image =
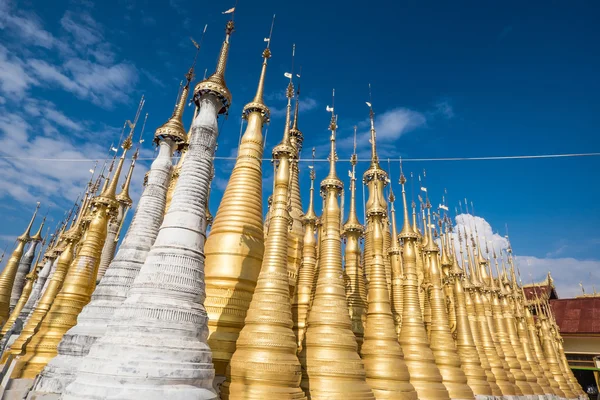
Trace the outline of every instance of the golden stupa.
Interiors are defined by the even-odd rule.
[[[200,399],[283,399],[342,400],[403,399],[408,400],[581,399],[584,394],[567,361],[561,331],[547,300],[528,301],[516,276],[512,247],[489,248],[474,226],[449,219],[445,193],[437,212],[431,205],[431,196],[419,175],[420,190],[426,193],[424,200],[408,202],[402,163],[399,184],[381,167],[377,147],[377,121],[369,101],[368,133],[354,135],[347,191],[337,172],[338,117],[333,106],[325,108],[330,114],[327,151],[321,137],[321,152],[328,152],[327,171],[319,177],[318,141],[312,151],[312,161],[300,159],[305,137],[299,126],[303,109],[293,70],[294,48],[285,96],[286,108],[281,111],[283,139],[272,149],[266,149],[266,125],[272,121],[266,93],[267,64],[271,62],[271,34],[266,40],[256,92],[241,112],[247,126],[238,145],[234,168],[228,175],[212,164],[216,140],[216,118],[228,111],[232,95],[223,81],[233,24],[229,21],[215,73],[197,86],[194,95],[193,129],[181,119],[193,75],[191,70],[172,117],[158,132],[176,137],[181,156],[156,208],[159,221],[176,193],[177,208],[204,210],[197,239],[184,249],[195,253],[194,261],[177,252],[177,239],[186,237],[186,224],[173,218],[173,263],[160,265],[174,269],[154,283],[173,298],[191,298],[185,309],[139,309],[150,322],[142,327],[112,317],[107,329],[131,328],[132,337],[119,338],[119,346],[132,346],[150,362],[134,371],[136,376],[117,397],[123,399],[158,398],[156,393],[197,393]],[[130,185],[143,185],[134,179],[135,152],[120,195],[116,193],[143,100],[119,158],[108,159],[99,177],[90,180],[80,204],[58,226],[44,251],[40,251],[27,275],[19,265],[28,242],[41,242],[41,231],[30,237],[39,204],[0,275],[0,332],[2,336],[3,399],[43,398],[102,399],[102,374],[94,375],[94,356],[116,349],[109,336],[97,338],[74,373],[78,379],[60,393],[29,392],[41,371],[57,354],[64,334],[78,323],[78,316],[95,291],[96,283],[113,263],[101,261],[104,246],[113,252],[121,232],[124,211],[131,206]],[[274,181],[265,211],[263,191],[268,150],[273,155]],[[188,351],[180,352],[182,336],[202,342],[202,356],[190,364]],[[214,185],[211,200],[219,203],[213,222],[206,191],[214,177],[227,184],[222,193]],[[201,175],[180,177],[185,165],[211,161]],[[146,346],[141,338],[156,327],[166,340]],[[357,212],[357,192],[368,191],[362,223]],[[202,198],[187,195],[187,185],[202,184]],[[169,355],[167,366],[153,357],[157,348]],[[360,150],[371,153],[368,165],[359,163]],[[111,390],[127,379],[119,376],[110,379]],[[322,201],[315,199],[315,180],[319,178]],[[187,149],[186,131],[194,132],[192,148]],[[396,208],[394,191],[401,194],[402,210]],[[194,335],[179,332],[181,326],[193,326]],[[131,301],[126,300],[113,314],[119,315]],[[357,137],[369,138],[369,144],[357,142]],[[468,210],[462,217],[475,218]]]

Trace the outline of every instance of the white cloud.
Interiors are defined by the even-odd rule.
[[[135,86],[138,80],[138,69],[128,61],[117,61],[117,55],[111,44],[106,40],[103,27],[86,12],[76,14],[70,11],[65,12],[60,21],[62,36],[55,36],[43,29],[42,21],[34,13],[15,9],[11,3],[3,2],[0,6],[0,27],[19,40],[14,40],[12,52],[0,44],[0,93],[22,98],[32,86],[57,87],[105,108],[111,108],[117,103],[126,103],[129,99],[128,91],[123,90],[126,86],[130,89]],[[29,46],[18,47],[18,44],[33,45],[45,51],[40,52]]]
[[[377,145],[395,141],[403,135],[415,129],[426,125],[427,121],[426,116],[422,113],[402,107],[398,107],[387,111],[379,115],[375,114],[375,124]],[[353,136],[348,136],[337,141],[337,146],[341,149],[347,149],[352,147],[354,142]],[[357,143],[364,143],[370,140],[370,130],[357,133]],[[362,121],[358,127],[370,127],[369,119]]]
[[[0,92],[5,94],[8,97],[13,97],[22,98],[30,86],[39,83],[30,73],[26,72],[27,67],[23,61],[10,52],[7,48],[0,44]]]
[[[548,272],[551,272],[558,294],[562,298],[568,298],[581,294],[579,282],[583,281],[586,288],[591,291],[593,285],[600,289],[600,260],[581,260],[571,257],[556,257],[550,255],[561,253],[549,251],[545,258],[525,255],[516,255],[515,260],[520,273],[523,284],[542,281]],[[464,232],[468,234],[470,243],[471,232],[475,237],[475,229],[479,236],[479,244],[484,251],[482,255],[486,256],[486,243],[491,253],[493,247],[498,255],[508,248],[508,239],[494,232],[491,226],[485,219],[467,214],[461,214],[456,217],[454,229],[454,241],[458,251],[457,230],[464,239]]]

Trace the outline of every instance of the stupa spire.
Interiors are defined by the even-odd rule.
[[[392,279],[391,286],[391,297],[392,313],[396,328],[397,336],[401,329],[403,305],[403,284],[404,274],[402,268],[401,250],[397,228],[395,204],[396,199],[394,195],[390,169],[389,175],[390,179],[390,190],[388,198],[390,205],[390,217],[392,228],[391,243],[388,252],[390,258]],[[400,160],[400,172],[402,175],[402,164]]]
[[[314,183],[316,176],[314,168],[315,149],[313,148],[312,156],[314,162],[309,166],[310,172],[310,186],[309,205],[307,210],[302,219],[305,233],[303,242],[302,259],[298,275],[298,281],[297,288],[292,301],[292,311],[293,329],[297,339],[299,352],[301,351],[306,329],[306,320],[311,299],[314,283],[317,252],[316,251],[316,241],[315,237],[317,218],[314,208]]]
[[[19,262],[15,276],[11,293],[9,309],[12,315],[16,305],[20,298],[25,284],[25,279],[30,270],[35,257],[36,246],[44,240],[41,235],[46,219],[47,214],[43,219],[37,232],[29,238],[30,245],[29,247]],[[11,326],[7,328],[5,323],[6,330]]]
[[[195,86],[194,100],[198,110],[192,125],[188,148],[168,211],[164,217],[156,238],[137,277],[131,287],[127,298],[115,312],[104,336],[98,339],[82,362],[76,379],[63,394],[64,399],[89,399],[89,393],[104,398],[127,393],[132,399],[147,396],[158,398],[214,398],[212,384],[214,377],[210,349],[206,343],[208,334],[207,315],[204,305],[205,294],[204,277],[204,244],[206,236],[206,221],[205,208],[218,132],[217,115],[227,111],[232,97],[223,80],[233,22],[227,24],[226,34],[216,72],[208,79]],[[139,338],[135,343],[131,343],[131,336]],[[170,345],[165,348],[164,341],[169,341]]]
[[[242,118],[247,121],[246,129],[241,138],[236,161],[212,225],[210,234],[205,245],[205,270],[206,294],[205,304],[209,318],[208,323],[209,334],[208,343],[211,349],[218,383],[225,379],[226,368],[236,348],[236,341],[241,330],[250,304],[261,268],[264,253],[262,163],[264,148],[263,126],[269,122],[270,111],[263,101],[263,95],[268,63],[271,53],[272,24],[266,47],[262,53],[262,65],[255,97],[243,109]]]
[[[454,302],[454,309],[456,317],[456,328],[455,332],[457,353],[468,384],[476,398],[501,395],[501,392],[491,371],[485,352],[476,345],[480,340],[477,324],[469,320],[474,317],[473,305],[468,293],[465,292],[464,282],[464,273],[458,264],[455,253],[450,252],[452,233],[447,224],[446,229],[442,260],[448,263],[449,282],[452,287]],[[444,254],[447,260],[445,261]]]
[[[59,239],[61,239],[57,245],[55,252],[58,256],[52,266],[53,271],[50,278],[45,284],[45,288],[41,289],[43,293],[37,303],[33,306],[33,310],[29,315],[20,334],[12,344],[9,350],[5,351],[0,362],[1,363],[5,362],[9,353],[15,356],[24,355],[26,350],[25,346],[37,331],[41,322],[46,316],[63,284],[65,277],[73,259],[75,246],[79,241],[83,233],[83,218],[87,210],[87,208],[90,185],[88,185],[88,189],[81,201],[78,214],[74,221],[73,225],[69,230],[64,231],[68,222],[67,219]],[[23,363],[20,359],[16,366],[20,368],[15,368],[18,372]]]
[[[115,250],[119,239],[118,236],[125,219],[126,214],[133,202],[129,194],[129,189],[135,165],[139,152],[139,147],[132,156],[132,160],[120,193],[115,198],[118,203],[118,207],[116,211],[116,215],[109,221],[107,235],[101,255],[100,262],[96,276],[96,283],[99,283],[104,276],[115,255]]]
[[[417,393],[409,381],[408,368],[404,362],[402,349],[399,344],[391,307],[384,262],[384,219],[387,215],[387,205],[382,201],[384,181],[380,178],[387,179],[387,174],[380,177],[378,173],[380,169],[375,148],[375,140],[376,134],[373,122],[374,115],[371,103],[367,103],[370,112],[372,151],[371,167],[365,174],[365,183],[368,183],[369,197],[366,210],[368,223],[372,227],[366,234],[371,236],[368,243],[371,248],[369,252],[372,257],[368,286],[367,303],[368,308],[364,333],[364,340],[361,352],[366,372],[367,382],[371,387],[377,399],[417,399]]]
[[[96,278],[100,261],[101,253],[107,237],[109,220],[115,218],[120,204],[116,199],[116,190],[127,151],[132,147],[132,137],[144,104],[143,96],[133,122],[129,123],[130,133],[122,144],[123,151],[113,175],[107,187],[100,195],[92,200],[87,231],[79,244],[77,254],[64,278],[64,282],[46,316],[41,323],[38,330],[32,337],[26,348],[26,354],[20,358],[20,368],[16,368],[13,372],[13,378],[20,378],[31,379],[41,372],[48,362],[58,354],[58,346],[65,333],[77,323],[77,317],[85,305],[90,301],[91,295],[95,288]]]
[[[521,392],[526,396],[530,396],[534,394],[533,388],[529,384],[518,358],[510,338],[509,324],[506,323],[506,318],[501,299],[503,295],[500,288],[496,285],[496,281],[491,272],[491,267],[488,274],[489,261],[483,256],[482,249],[482,242],[478,234],[476,221],[474,221],[475,240],[474,248],[476,260],[479,266],[479,270],[481,278],[484,283],[483,290],[485,294],[483,300],[489,318],[491,312],[493,322],[490,322],[493,337],[497,342],[499,355],[503,361],[506,370],[509,374],[509,378],[514,377],[517,393]]]
[[[561,368],[560,361],[557,356],[557,349],[555,348],[555,344],[550,332],[548,319],[544,314],[540,305],[541,302],[536,293],[536,303],[538,322],[540,326],[540,341],[541,341],[545,358],[550,370],[560,389],[563,393],[565,398],[570,399],[574,399],[576,397],[571,388],[569,382],[565,376]]]
[[[365,301],[366,297],[366,290],[363,278],[363,267],[361,261],[360,239],[364,232],[364,228],[358,219],[356,208],[356,165],[358,160],[356,152],[356,138],[357,128],[355,125],[354,130],[354,142],[353,153],[350,160],[351,168],[349,172],[350,184],[350,203],[348,217],[343,227],[343,237],[346,243],[344,256],[345,260],[345,275],[349,286],[346,294],[352,325],[352,330],[356,338],[358,346],[359,353],[363,342],[364,332],[364,326],[366,319],[367,306]]]
[[[222,114],[228,111],[231,101],[231,94],[225,82],[225,71],[228,59],[231,35],[234,31],[234,23],[233,19],[227,22],[225,32],[225,38],[222,44],[215,71],[213,74],[204,80],[197,84],[194,90],[194,100],[197,106],[199,101],[203,94],[212,92],[219,100],[222,104],[217,114]]]
[[[0,335],[4,336],[9,330],[13,328],[13,325],[17,319],[26,303],[32,291],[34,283],[37,278],[37,271],[36,271],[38,263],[43,252],[41,250],[37,256],[36,261],[35,259],[33,270],[27,274],[24,280],[23,285],[22,291],[17,302],[10,315],[7,321],[4,325],[0,331]]]
[[[298,165],[300,152],[302,148],[303,138],[303,134],[298,128],[299,94],[300,96],[299,85],[296,94],[296,107],[294,113],[294,122],[291,126],[291,103],[290,101],[294,94],[293,80],[294,76],[295,44],[293,45],[292,56],[291,72],[286,72],[284,76],[289,77],[289,83],[286,94],[288,100],[288,104],[286,110],[286,118],[285,127],[288,131],[290,139],[290,143],[294,149],[294,156],[290,159],[291,165],[291,172],[289,198],[290,214],[292,218],[292,224],[289,237],[288,254],[288,271],[290,278],[290,293],[292,297],[294,293],[297,281],[298,272],[301,263],[304,232],[304,228],[302,222],[303,209],[301,199],[299,180],[299,169]],[[300,74],[296,74],[296,77],[300,78]]]
[[[30,239],[30,232],[40,206],[40,203],[38,202],[32,217],[24,233],[17,237],[17,244],[0,275],[0,325],[4,325],[9,316],[10,299],[16,274],[18,269],[19,262],[23,254],[25,245]]]
[[[236,344],[236,350],[231,359],[230,366],[231,383],[227,389],[228,398],[265,399],[269,398],[288,399],[305,399],[304,394],[300,388],[301,369],[297,354],[297,342],[292,329],[293,323],[290,302],[289,281],[286,277],[287,257],[288,231],[291,219],[288,209],[288,197],[290,181],[290,161],[295,151],[290,142],[288,126],[286,124],[282,141],[272,150],[276,163],[275,184],[269,229],[269,236],[266,244],[262,265],[244,324]]]
[[[444,385],[447,389],[451,399],[464,399],[474,397],[473,392],[467,384],[467,378],[461,368],[461,364],[450,329],[446,306],[446,299],[443,291],[439,263],[439,248],[433,239],[432,232],[430,205],[427,199],[427,219],[424,230],[427,238],[427,245],[424,250],[428,267],[429,283],[430,287],[428,292],[431,311],[430,346],[443,379]]]
[[[560,389],[558,381],[554,379],[554,376],[546,359],[541,343],[537,328],[529,306],[525,304],[523,308],[524,311],[526,326],[528,333],[529,340],[533,349],[535,356],[539,363],[539,365],[547,380],[554,395],[560,398],[566,398],[562,390]]]
[[[399,338],[399,342],[403,349],[406,363],[411,377],[410,381],[421,398],[434,399],[450,399],[448,392],[442,381],[442,377],[435,361],[424,326],[419,298],[419,291],[417,275],[417,242],[418,236],[410,225],[405,189],[406,178],[401,173],[400,180],[402,188],[402,193],[404,213],[404,226],[399,236],[404,241],[403,255],[404,277],[403,320]]]
[[[62,393],[75,378],[80,365],[94,343],[106,333],[108,324],[112,315],[125,299],[134,280],[137,276],[156,237],[162,220],[166,201],[166,195],[171,177],[172,156],[176,146],[182,144],[185,139],[185,131],[183,136],[177,130],[165,131],[162,125],[156,131],[154,143],[158,146],[158,153],[147,174],[147,181],[139,200],[129,227],[115,256],[110,263],[103,278],[92,295],[90,302],[82,311],[78,317],[77,324],[66,333],[58,349],[58,354],[42,371],[34,389],[38,393]],[[185,78],[192,80],[193,64]],[[182,93],[178,103],[186,103]],[[126,185],[121,193],[126,193]]]
[[[324,198],[324,205],[319,250],[318,273],[313,301],[308,317],[305,344],[302,351],[306,358],[306,369],[309,380],[310,397],[314,399],[329,397],[342,398],[346,396],[364,399],[374,399],[372,392],[365,380],[365,371],[357,351],[356,339],[351,329],[351,321],[348,313],[345,286],[343,279],[342,263],[340,210],[338,197],[344,188],[336,173],[336,154],[335,147],[337,123],[334,105],[325,108],[332,114],[329,127],[331,133],[330,140],[329,173],[321,183],[321,193]]]
[[[515,320],[517,328],[518,338],[522,347],[526,361],[528,362],[536,379],[538,385],[541,387],[544,394],[551,397],[555,394],[547,378],[530,342],[527,327],[527,323],[523,311],[523,302],[524,298],[521,295],[520,287],[516,286],[512,288],[513,303],[515,315]],[[508,286],[508,280],[504,279],[503,280],[506,286]],[[504,266],[504,258],[502,258],[503,268]],[[492,250],[495,257],[495,249]],[[498,269],[498,274],[500,277],[500,272]]]
[[[462,245],[461,248],[461,257],[468,265],[470,272],[469,292],[473,306],[473,315],[477,322],[477,330],[480,337],[480,347],[485,354],[485,357],[489,363],[491,371],[503,396],[515,396],[516,392],[515,387],[509,378],[507,371],[508,367],[505,368],[502,358],[499,354],[501,348],[494,343],[492,330],[494,327],[489,299],[485,287],[479,279],[476,266],[470,250],[469,241],[465,225],[463,225],[463,231],[459,238],[463,238],[465,242],[465,248],[466,254],[462,255]],[[475,335],[475,329],[472,329],[473,334]]]

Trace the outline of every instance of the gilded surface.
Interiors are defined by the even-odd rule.
[[[343,187],[335,171],[336,156],[335,151],[335,137],[336,121],[332,114],[331,129],[331,151],[329,156],[330,170],[328,176],[321,182],[321,192],[325,199],[322,221],[322,232],[320,236],[319,265],[314,297],[308,317],[305,344],[302,350],[306,359],[307,389],[312,400],[331,399],[345,399],[349,397],[356,399],[374,399],[372,391],[366,382],[365,369],[357,351],[356,339],[351,329],[351,322],[348,312],[342,265],[340,209],[338,199]]]
[[[129,147],[126,139],[124,145],[125,151],[120,159],[113,177],[106,190],[92,202],[91,219],[83,242],[65,277],[64,282],[51,307],[41,323],[39,328],[27,345],[24,356],[19,359],[20,367],[13,372],[13,378],[28,378],[33,379],[57,353],[58,345],[65,333],[77,323],[77,318],[82,309],[90,300],[92,291],[95,285],[102,249],[107,236],[107,228],[110,219],[114,218],[119,204],[115,199],[115,194],[126,151]]]
[[[303,216],[304,231],[305,229],[303,244],[302,260],[299,271],[297,288],[292,301],[292,309],[293,330],[296,336],[299,351],[301,350],[306,328],[306,320],[311,300],[315,275],[317,252],[315,235],[317,218],[314,209],[314,187],[315,173],[313,168],[311,168],[310,176],[311,182],[308,211]]]
[[[364,326],[366,322],[366,314],[367,310],[366,299],[366,292],[360,245],[360,239],[363,233],[364,229],[358,220],[356,209],[356,175],[355,168],[357,160],[355,153],[351,158],[352,169],[350,190],[351,194],[348,218],[343,227],[343,237],[345,241],[345,265],[344,272],[347,286],[346,289],[346,294],[352,326],[352,330],[356,338],[360,354],[364,335]]]
[[[230,364],[230,383],[226,388],[225,398],[234,399],[306,399],[300,387],[301,374],[300,363],[296,354],[297,346],[296,338],[292,329],[292,317],[289,287],[287,253],[289,229],[291,219],[288,209],[288,199],[290,175],[290,159],[293,155],[293,149],[289,143],[289,130],[286,126],[283,141],[273,150],[278,162],[275,180],[269,238],[266,244],[262,265],[252,300]]]
[[[453,256],[449,273],[453,290],[456,321],[456,342],[457,352],[461,362],[461,366],[467,378],[467,383],[475,395],[490,396],[488,395],[501,396],[502,394],[491,371],[490,365],[484,350],[476,345],[480,342],[479,328],[475,321],[476,316],[474,312],[474,308],[469,296],[465,291],[463,284],[464,276],[464,272],[458,265],[458,261]]]
[[[263,142],[262,127],[269,114],[268,108],[257,107],[261,103],[268,57],[264,57],[257,93],[253,101],[246,106],[244,115],[247,120],[247,127],[241,139],[236,162],[226,188],[205,246],[205,261],[206,297],[205,304],[209,318],[209,334],[208,343],[212,351],[216,374],[224,376],[226,368],[236,348],[236,342],[241,331],[260,271],[264,251],[262,214],[262,172],[261,161],[263,154]]]
[[[404,225],[400,235],[404,245],[403,249],[404,285],[404,293],[402,318],[402,328],[400,332],[399,341],[402,347],[410,375],[410,380],[417,392],[420,399],[450,399],[447,389],[443,384],[439,369],[435,363],[435,359],[431,349],[423,321],[419,299],[419,292],[416,263],[417,259],[416,246],[417,235],[410,225],[404,185],[405,179],[401,176],[404,214]]]
[[[430,346],[443,379],[444,385],[447,389],[451,399],[471,399],[474,395],[472,390],[467,384],[467,378],[461,367],[461,362],[451,333],[446,306],[446,298],[443,291],[438,256],[439,250],[433,239],[431,231],[431,223],[429,215],[429,202],[428,205],[428,217],[426,233],[428,237],[428,244],[425,249],[426,263],[428,267],[428,275],[431,283],[429,294],[432,321],[430,331]]]
[[[366,372],[367,382],[372,389],[376,399],[417,399],[417,393],[411,383],[407,367],[404,361],[402,349],[399,344],[391,309],[384,255],[385,242],[386,211],[386,206],[378,201],[383,197],[383,182],[374,178],[374,184],[369,186],[369,192],[370,206],[367,210],[367,217],[373,229],[370,231],[372,260],[367,301],[368,307],[364,337],[364,341],[361,352]]]
[[[0,325],[4,325],[9,316],[9,311],[10,299],[16,274],[21,257],[22,257],[25,245],[30,239],[30,232],[39,208],[39,202],[38,204],[32,218],[25,232],[17,238],[17,244],[0,275]]]

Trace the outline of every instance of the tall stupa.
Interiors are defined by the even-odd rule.
[[[198,111],[193,122],[187,153],[169,208],[159,229],[158,235],[125,300],[116,310],[104,336],[98,339],[82,362],[77,378],[63,393],[63,399],[102,399],[113,396],[134,399],[184,398],[211,399],[216,397],[213,388],[214,371],[211,352],[206,342],[208,334],[207,315],[203,304],[205,295],[204,278],[205,206],[218,132],[217,117],[227,111],[231,101],[231,95],[225,83],[224,76],[234,24],[231,20],[226,27],[226,36],[222,45],[215,73],[195,86],[194,99]]]

